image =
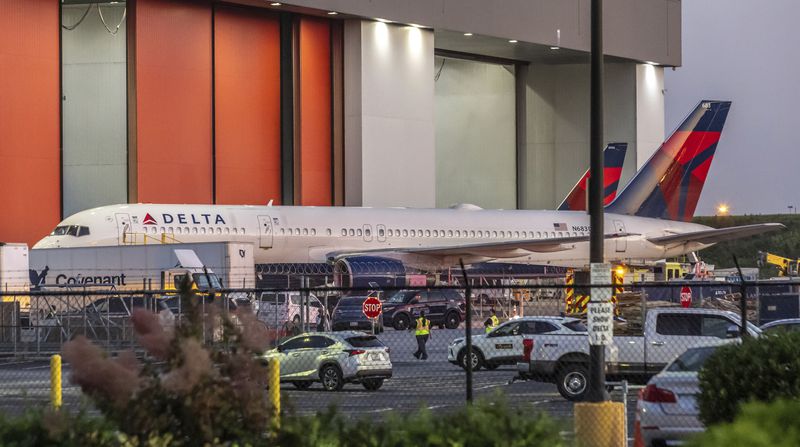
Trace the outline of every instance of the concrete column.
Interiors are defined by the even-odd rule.
[[[373,21],[350,20],[345,23],[344,38],[345,204],[351,206],[391,206],[434,207],[436,202],[434,116],[434,39],[432,31],[409,26],[389,24]]]
[[[664,85],[664,77],[663,68],[647,64],[637,64],[636,69],[636,143],[637,169],[643,165],[661,144],[665,137],[665,131],[664,124],[665,120],[664,97],[663,93]]]

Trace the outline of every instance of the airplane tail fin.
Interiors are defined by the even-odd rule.
[[[616,196],[627,148],[627,143],[609,143],[604,150],[604,205],[607,205],[613,201]],[[588,169],[562,202],[557,210],[583,211],[587,209],[587,198],[588,180],[591,172]]]
[[[605,210],[610,213],[624,214],[681,221],[688,221],[692,219],[731,105],[731,101],[713,101],[703,100],[641,168],[617,197]]]

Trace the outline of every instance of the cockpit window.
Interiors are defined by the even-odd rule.
[[[81,236],[86,236],[90,234],[89,228],[86,226],[79,226],[71,225],[69,226],[57,226],[51,234],[55,236],[64,236],[64,235],[80,237]]]

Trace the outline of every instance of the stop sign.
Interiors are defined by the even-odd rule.
[[[680,302],[682,307],[687,308],[691,306],[692,299],[692,295],[691,290],[688,286],[682,286],[680,293]]]
[[[374,319],[378,317],[381,313],[382,309],[382,303],[377,297],[371,296],[366,299],[362,305],[362,311],[365,316],[370,319]]]

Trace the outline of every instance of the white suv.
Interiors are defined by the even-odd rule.
[[[280,382],[289,382],[299,389],[309,388],[314,382],[320,382],[326,391],[339,391],[345,383],[360,383],[369,391],[379,390],[385,379],[392,377],[392,367],[388,348],[374,336],[362,332],[349,331],[333,333],[306,333],[287,339],[276,348],[266,352],[260,358],[265,363],[276,357],[280,362]]]

